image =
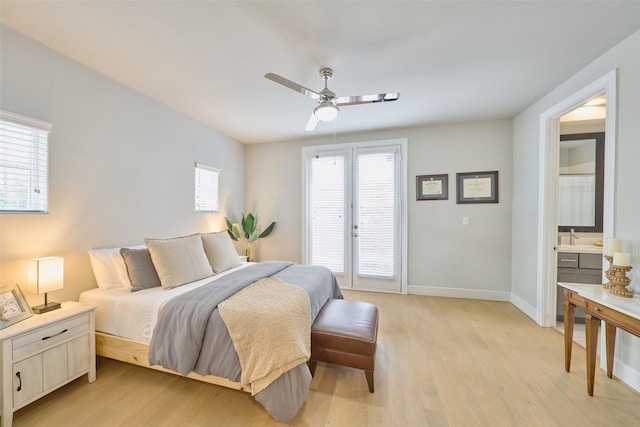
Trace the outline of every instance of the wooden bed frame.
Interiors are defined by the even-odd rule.
[[[148,362],[148,356],[149,344],[100,332],[96,332],[96,354],[101,356],[136,365],[181,376],[181,374],[158,365],[150,365]],[[185,377],[204,382],[250,393],[252,391],[249,386],[220,377],[209,375],[205,376],[191,372]]]

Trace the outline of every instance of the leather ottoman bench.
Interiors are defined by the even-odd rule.
[[[364,370],[370,392],[374,393],[374,375],[375,355],[377,343],[378,316],[378,310],[376,306],[365,302],[337,299],[330,299],[319,312],[311,328],[311,354],[309,365],[312,375],[315,374],[316,362],[324,362]]]

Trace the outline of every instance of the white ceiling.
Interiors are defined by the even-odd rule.
[[[0,21],[87,66],[114,79],[243,143],[290,140],[311,135],[303,129],[316,102],[262,77],[271,71],[317,91],[323,87],[317,71],[326,65],[335,71],[328,85],[338,96],[400,91],[401,97],[397,102],[342,107],[336,123],[320,123],[312,135],[327,134],[462,121],[511,118],[640,27],[640,1],[466,1],[297,1],[31,1],[1,0]]]

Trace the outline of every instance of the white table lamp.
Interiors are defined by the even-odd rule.
[[[60,308],[60,303],[54,302],[48,302],[47,293],[53,291],[58,290],[63,288],[63,257],[45,257],[32,259],[29,262],[28,281],[27,292],[35,294],[45,294],[45,304],[32,307],[33,312],[39,314]]]

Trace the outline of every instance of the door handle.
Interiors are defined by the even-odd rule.
[[[57,336],[67,332],[69,330],[65,328],[65,329],[58,333],[50,336],[46,336],[42,338],[42,340],[46,340]]]
[[[358,233],[354,233],[353,235],[354,237],[358,237],[359,236]]]

